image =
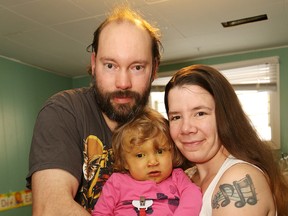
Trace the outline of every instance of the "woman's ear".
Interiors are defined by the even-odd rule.
[[[96,55],[94,51],[91,55],[90,59],[91,69],[91,74],[94,78],[95,77],[95,73],[96,61]]]

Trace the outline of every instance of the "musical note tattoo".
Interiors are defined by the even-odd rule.
[[[247,204],[251,205],[255,205],[257,202],[255,187],[250,176],[250,175],[247,174],[244,178],[238,181],[233,181],[233,184],[223,184],[219,186],[219,190],[213,198],[212,201],[212,208],[217,210],[220,206],[223,207],[227,206],[232,201],[236,202],[234,203],[235,207],[239,208],[243,207]]]

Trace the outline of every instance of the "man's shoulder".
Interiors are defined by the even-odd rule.
[[[90,103],[94,101],[93,93],[93,89],[91,88],[79,88],[75,89],[71,89],[65,90],[58,92],[53,95],[45,102],[44,107],[47,106],[54,104],[55,105],[63,107],[71,107],[83,105]]]
[[[83,87],[83,88],[70,89],[61,91],[57,93],[50,97],[48,101],[68,100],[76,100],[82,97],[88,97],[93,93],[92,89],[87,87]]]

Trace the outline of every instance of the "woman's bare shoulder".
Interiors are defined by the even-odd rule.
[[[239,215],[243,215],[243,213],[249,213],[247,215],[275,215],[275,209],[273,196],[270,189],[269,182],[264,173],[258,168],[250,164],[242,163],[238,163],[227,169],[218,182],[213,192],[212,201],[213,215],[228,215],[230,214],[234,216]]]

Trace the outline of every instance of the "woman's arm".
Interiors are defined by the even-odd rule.
[[[220,179],[214,190],[212,197],[211,203],[212,207],[212,216],[220,216],[231,215],[235,216],[250,215],[264,216],[268,215],[275,216],[276,212],[274,202],[273,195],[271,192],[268,181],[263,172],[259,169],[251,165],[242,163],[233,166],[226,171]]]

